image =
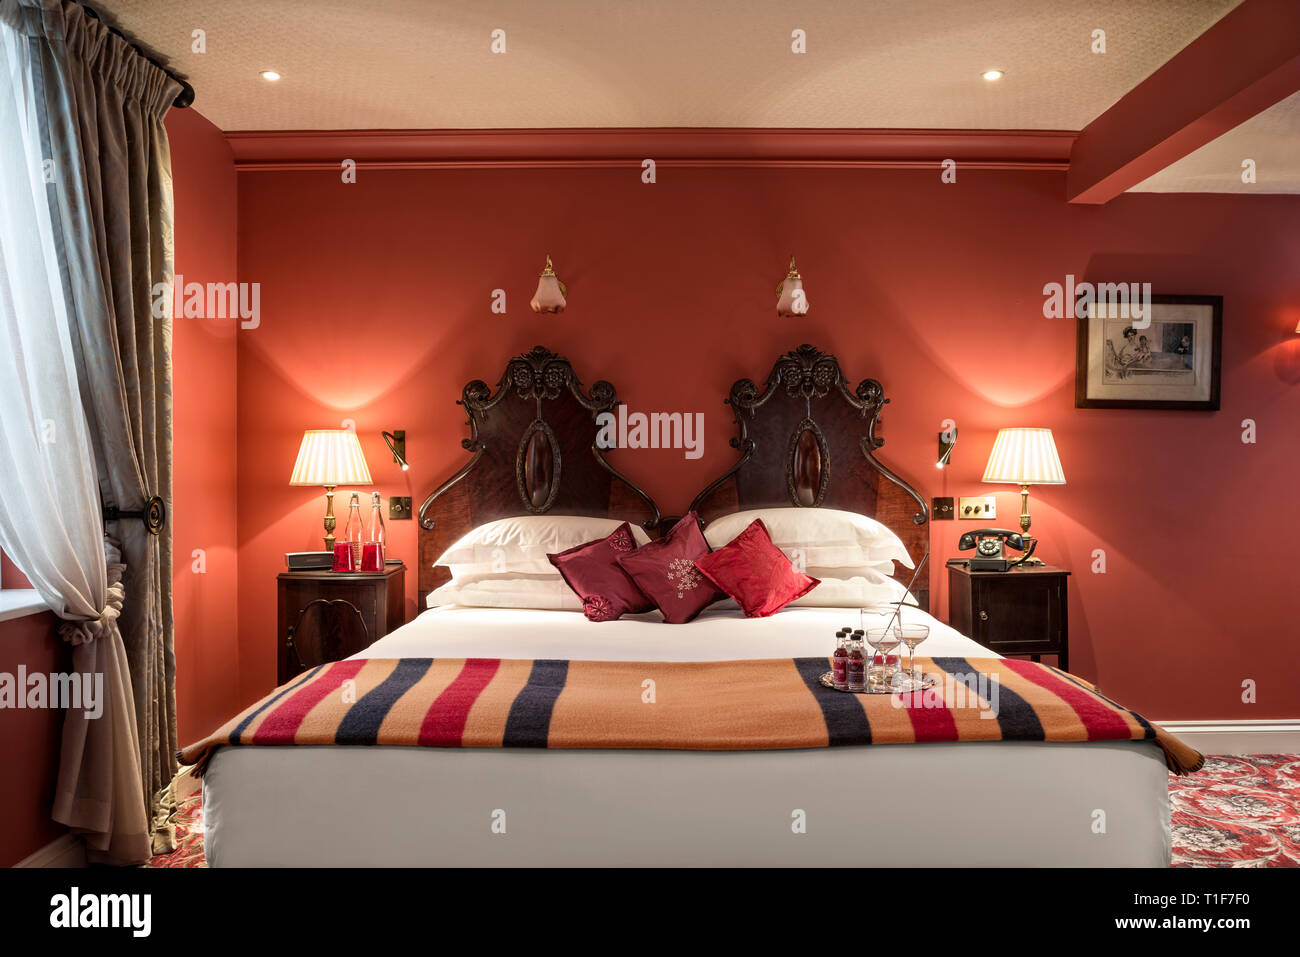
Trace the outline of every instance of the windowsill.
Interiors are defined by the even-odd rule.
[[[1,589],[0,594],[0,622],[40,613],[45,612],[48,608],[35,589]]]

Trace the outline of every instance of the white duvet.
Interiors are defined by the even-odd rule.
[[[1167,773],[1160,750],[1146,741],[1095,742],[1089,745],[1014,741],[728,752],[377,747],[251,747],[219,749],[204,776],[205,845],[211,866],[437,866],[532,865],[753,866],[1168,866],[1170,848]],[[666,625],[654,614],[594,624],[577,612],[447,607],[429,610],[355,657],[485,657],[679,661],[829,655],[837,628],[859,625],[857,609],[792,608],[765,619],[744,619],[738,610],[714,609],[688,625]],[[933,633],[918,649],[924,656],[991,656],[991,652],[920,611],[906,610],[904,621],[929,623]],[[845,812],[862,806],[890,816],[888,827],[836,828]],[[509,809],[508,840],[488,826],[493,809]],[[791,839],[791,808],[807,811],[808,833]],[[1107,809],[1107,834],[1099,837],[1091,827],[1097,808]]]
[[[862,628],[885,625],[890,612],[884,611],[861,615],[859,609],[823,608],[788,608],[768,618],[746,619],[738,609],[708,609],[693,622],[682,625],[667,624],[654,612],[610,622],[592,623],[579,612],[542,610],[464,607],[452,605],[430,609],[353,657],[360,658],[442,657],[650,661],[695,661],[785,657],[829,656],[835,648],[835,632],[842,627]],[[930,636],[916,649],[919,656],[999,657],[994,653],[918,609],[904,608],[903,622],[929,624]]]

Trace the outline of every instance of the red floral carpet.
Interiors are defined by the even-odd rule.
[[[1300,867],[1300,754],[1207,757],[1206,766],[1197,774],[1181,778],[1169,777],[1173,846],[1172,865],[1178,867]],[[174,817],[178,846],[173,853],[155,856],[150,866],[157,868],[204,867],[201,786],[183,770],[176,783],[177,809]]]
[[[1173,833],[1173,867],[1300,867],[1300,755],[1290,754],[1207,757],[1205,767],[1195,775],[1170,779],[1171,820]]]

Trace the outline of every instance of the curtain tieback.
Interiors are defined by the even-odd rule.
[[[121,580],[126,565],[115,564],[107,566],[107,585],[105,606],[97,618],[63,622],[60,627],[61,638],[73,645],[81,645],[98,639],[112,623],[120,616],[124,600],[125,591]]]

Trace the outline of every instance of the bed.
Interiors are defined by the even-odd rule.
[[[211,866],[1168,866],[1170,850],[1168,771],[1160,749],[1149,741],[1066,743],[998,741],[737,751],[396,747],[226,747],[213,753],[204,773],[205,849]],[[461,395],[470,419],[469,462],[431,495],[421,508],[420,591],[422,602],[447,576],[432,561],[466,530],[510,514],[599,515],[632,519],[653,535],[665,522],[652,500],[609,464],[594,443],[594,418],[618,402],[609,382],[585,391],[567,361],[541,348],[511,360],[495,391],[476,379]],[[727,397],[738,424],[737,461],[691,503],[705,518],[770,505],[857,510],[892,525],[918,562],[925,554],[928,518],[924,498],[876,458],[883,388],[870,378],[851,392],[835,358],[806,345],[780,357],[762,387],[740,379]],[[575,611],[447,606],[431,608],[357,655],[358,659],[487,658],[665,662],[825,656],[835,629],[859,625],[859,608],[791,607],[769,618],[750,619],[720,603],[686,625],[666,626],[655,612],[594,624]],[[917,583],[908,616],[932,627],[923,655],[993,657],[987,650],[927,614],[925,585]],[[866,623],[885,621],[888,606],[869,610]]]

